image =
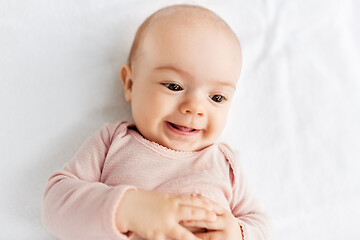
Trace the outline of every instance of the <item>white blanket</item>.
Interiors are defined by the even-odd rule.
[[[360,239],[360,126],[360,1],[348,0],[244,0],[210,1],[82,0],[47,1],[43,0],[0,0],[0,149],[2,160],[0,212],[0,239],[55,239],[42,227],[40,217],[41,195],[48,176],[70,159],[82,142],[106,122],[131,119],[128,105],[124,102],[119,72],[121,65],[125,63],[130,45],[137,27],[150,13],[170,3],[197,3],[212,9],[225,19],[238,35],[243,47],[243,71],[226,127],[221,139],[241,152],[244,166],[253,190],[273,218],[275,239],[282,240],[315,239],[319,240]]]

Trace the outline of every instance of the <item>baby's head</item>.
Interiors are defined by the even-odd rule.
[[[151,15],[138,29],[129,57],[129,62],[122,67],[121,75],[124,86],[125,99],[131,103],[133,118],[138,131],[147,139],[174,150],[187,151],[195,151],[200,150],[214,143],[220,135],[225,125],[227,113],[235,90],[241,67],[241,48],[237,37],[226,23],[219,17],[211,11],[201,7],[188,5],[174,5],[160,10]]]

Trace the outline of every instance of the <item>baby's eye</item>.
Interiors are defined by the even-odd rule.
[[[216,95],[210,95],[210,97],[214,102],[219,103],[223,102],[223,101],[227,99],[223,96],[218,94],[214,94]]]
[[[184,89],[179,85],[174,83],[162,83],[162,85],[163,85],[169,89],[169,90],[174,91],[180,91]]]

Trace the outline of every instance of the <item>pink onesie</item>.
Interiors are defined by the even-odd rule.
[[[270,240],[269,220],[266,214],[262,211],[250,191],[244,178],[239,160],[225,144],[214,144],[200,151],[194,152],[184,152],[172,150],[150,141],[137,132],[134,126],[126,122],[119,122],[112,124],[107,124],[88,139],[77,152],[71,161],[66,164],[62,170],[54,172],[50,177],[44,192],[42,215],[44,225],[51,232],[62,239],[87,239],[143,239],[134,233],[129,237],[120,233],[117,229],[115,223],[115,211],[125,191],[132,188],[137,189],[178,194],[185,194],[198,193],[220,204],[233,213],[244,231],[245,240]]]

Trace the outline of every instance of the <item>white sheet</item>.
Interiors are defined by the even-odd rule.
[[[0,214],[0,239],[55,239],[43,229],[40,220],[41,195],[48,175],[68,161],[82,142],[106,121],[130,120],[129,107],[124,102],[118,73],[120,66],[124,63],[135,31],[143,19],[155,10],[170,3],[199,3],[215,11],[225,19],[240,37],[243,46],[244,62],[239,88],[231,110],[227,126],[221,139],[241,152],[245,168],[253,189],[274,220],[275,239],[284,240],[317,239],[321,240],[360,239],[359,217],[360,213],[360,126],[360,44],[360,5],[358,1],[344,0],[282,0],[174,1],[116,0],[98,1],[94,0],[72,1],[19,0],[15,1],[0,0],[0,145],[2,160]]]

